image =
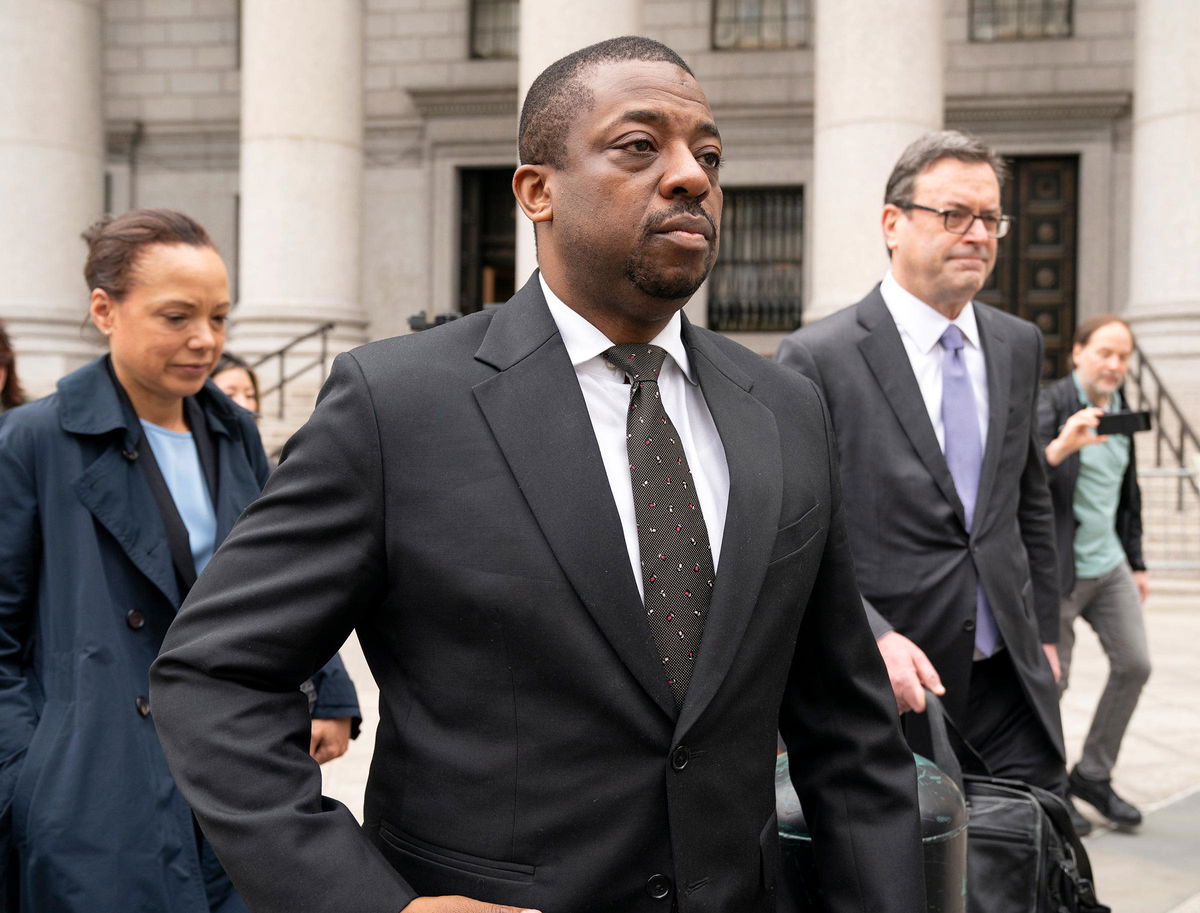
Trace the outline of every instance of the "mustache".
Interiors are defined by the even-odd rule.
[[[698,203],[680,203],[665,211],[654,216],[644,225],[643,232],[646,235],[652,234],[672,219],[681,215],[700,216],[709,224],[714,241],[718,236],[718,227],[709,213]]]

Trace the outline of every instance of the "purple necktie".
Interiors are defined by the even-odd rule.
[[[964,510],[967,529],[972,527],[983,454],[975,400],[963,353],[964,341],[962,331],[952,323],[944,332],[939,341],[943,349],[942,374],[943,387],[941,412],[944,430],[944,455]],[[994,653],[1000,641],[999,633],[981,584],[977,584],[975,646],[985,657]]]

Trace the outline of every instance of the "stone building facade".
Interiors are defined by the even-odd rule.
[[[767,354],[786,330],[861,298],[887,266],[878,223],[884,180],[902,146],[922,132],[945,125],[974,131],[1013,160],[1015,177],[1005,201],[1018,220],[987,298],[1038,322],[1048,338],[1048,374],[1062,369],[1064,348],[1078,319],[1104,311],[1122,312],[1193,417],[1200,402],[1200,293],[1192,275],[1200,246],[1200,4],[1188,0],[488,0],[0,0],[0,222],[3,226],[1,314],[16,338],[26,385],[39,394],[98,349],[81,325],[86,305],[79,232],[101,213],[143,205],[187,210],[208,227],[230,264],[239,303],[230,347],[253,358],[329,319],[336,349],[410,330],[410,317],[471,310],[504,297],[532,268],[532,234],[504,191],[515,161],[517,99],[541,67],[568,50],[614,34],[639,33],[663,40],[689,60],[708,95],[724,137],[726,206],[721,263],[687,313]]]

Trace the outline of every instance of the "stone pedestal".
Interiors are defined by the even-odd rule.
[[[5,276],[0,296],[0,314],[13,338],[22,383],[33,396],[51,392],[57,379],[102,351],[92,335],[80,330],[88,308],[88,291],[81,273],[87,250],[79,235],[103,213],[104,163],[100,0],[0,0],[0,165],[0,211],[4,229],[0,253],[0,275]]]
[[[240,211],[240,299],[229,347],[241,355],[255,356],[271,351],[324,321],[337,321],[332,347],[341,350],[366,340],[366,320],[361,303],[360,243],[363,158],[363,0],[244,0],[242,26],[241,204]]]
[[[626,35],[638,34],[640,27],[640,0],[606,0],[598,4],[593,0],[523,0],[520,5],[519,42],[519,99],[521,103],[533,81],[549,64],[575,50],[606,39]],[[518,211],[516,282],[518,289],[537,265],[532,224]]]
[[[1195,53],[1196,38],[1200,33],[1200,5],[1176,0],[1138,0],[1135,62],[1130,299],[1127,314],[1140,345],[1153,362],[1171,393],[1182,403],[1193,427],[1200,425],[1200,373],[1197,369],[1197,356],[1200,352],[1200,287],[1196,275],[1200,237],[1200,58]]]
[[[880,217],[886,180],[902,150],[922,133],[941,128],[943,116],[943,10],[941,0],[879,0],[869,3],[820,0],[815,11],[814,160],[807,230],[812,239],[809,295],[803,317],[808,323],[859,300],[882,277],[888,265],[880,225]]]

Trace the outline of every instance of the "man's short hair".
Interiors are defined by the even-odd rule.
[[[940,160],[950,158],[969,163],[985,162],[991,166],[1002,189],[1009,171],[1006,162],[978,138],[958,131],[948,130],[927,133],[909,145],[901,155],[894,167],[886,187],[884,203],[900,206],[912,203],[916,177]]]
[[[1093,334],[1102,327],[1115,323],[1122,325],[1132,338],[1133,334],[1130,326],[1124,318],[1115,314],[1100,314],[1087,318],[1078,324],[1072,344],[1084,347],[1089,343]]]
[[[690,75],[694,75],[682,58],[668,47],[654,40],[637,36],[623,36],[596,43],[567,55],[549,66],[536,78],[526,94],[519,122],[519,159],[521,164],[546,164],[562,169],[566,159],[566,138],[573,121],[594,104],[594,95],[582,80],[584,72],[602,64],[632,61],[665,62],[678,66]]]

